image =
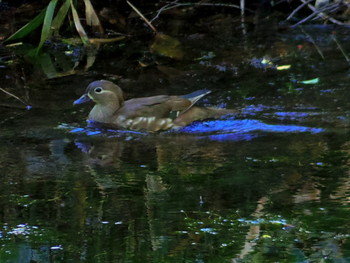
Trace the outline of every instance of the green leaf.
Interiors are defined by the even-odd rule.
[[[45,8],[32,20],[13,34],[8,38],[4,41],[4,44],[8,42],[11,42],[15,40],[20,39],[26,36],[32,32],[43,23],[46,11],[46,8]]]
[[[300,83],[305,84],[315,84],[319,83],[319,78],[315,78],[313,79],[301,81],[297,81]]]
[[[151,51],[160,55],[180,60],[183,58],[184,54],[180,41],[168,35],[160,33],[158,33],[155,38],[155,40],[150,47]]]
[[[47,77],[48,79],[55,78],[57,75],[58,74],[53,61],[49,54],[45,53],[38,55],[36,59],[36,65],[41,68],[41,69]]]
[[[51,26],[53,31],[58,34],[59,30],[63,23],[66,17],[68,12],[71,5],[70,0],[65,0],[65,1],[57,13],[53,21],[52,22],[52,26]]]
[[[57,4],[57,0],[51,0],[48,6],[47,7],[43,24],[43,28],[42,29],[40,42],[37,48],[37,51],[38,53],[44,43],[48,38],[50,36],[51,30],[51,26],[54,13],[56,4]]]
[[[73,3],[73,0],[70,0],[72,12],[74,23],[80,37],[84,45],[90,45],[90,42],[88,37],[81,23],[77,12],[75,7]]]
[[[265,56],[261,62],[261,64],[266,65],[273,65],[272,61],[268,58],[265,58]]]

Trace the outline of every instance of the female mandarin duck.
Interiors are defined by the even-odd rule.
[[[232,110],[199,107],[193,106],[197,101],[210,92],[209,90],[200,90],[184,96],[173,96],[161,95],[149,97],[131,99],[124,102],[122,89],[112,82],[105,80],[99,80],[89,84],[85,93],[73,104],[79,104],[87,102],[91,100],[95,102],[95,105],[88,115],[88,120],[123,128],[135,130],[144,130],[152,132],[158,131],[162,131],[178,127],[186,126],[194,121],[217,117],[226,114],[235,112]]]

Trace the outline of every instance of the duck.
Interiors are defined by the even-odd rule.
[[[188,125],[195,121],[198,121],[210,118],[215,118],[227,114],[234,113],[234,110],[203,107],[195,106],[196,102],[211,92],[207,89],[198,90],[189,94],[180,96],[168,95],[161,95],[124,100],[123,92],[121,88],[113,82],[106,80],[98,80],[92,82],[88,85],[84,94],[72,103],[75,105],[93,101],[95,104],[88,116],[88,121],[95,122],[111,127],[140,131],[157,132],[180,128]]]

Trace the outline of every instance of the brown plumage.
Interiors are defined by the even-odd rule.
[[[200,107],[193,106],[197,101],[210,92],[209,90],[200,90],[190,94],[182,96],[173,96],[161,95],[149,97],[131,99],[126,101],[123,98],[123,93],[119,86],[109,81],[103,80],[99,80],[89,84],[85,93],[73,104],[80,104],[91,100],[95,101],[95,105],[89,114],[88,119],[97,122],[133,130],[144,130],[154,132],[188,125],[194,121],[206,119],[220,116],[224,114],[235,112],[231,110]]]

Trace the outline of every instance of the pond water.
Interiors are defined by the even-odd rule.
[[[349,144],[349,65],[331,37],[335,35],[345,50],[350,52],[347,29],[312,26],[299,29],[258,34],[252,29],[245,35],[236,29],[224,30],[227,25],[212,21],[212,27],[200,34],[184,33],[179,28],[178,36],[185,49],[185,59],[177,61],[162,58],[146,67],[140,67],[135,61],[148,58],[148,42],[142,46],[136,39],[125,44],[109,44],[100,49],[95,62],[87,72],[48,80],[36,69],[31,71],[23,66],[8,66],[1,68],[1,87],[29,101],[33,108],[28,110],[11,97],[2,95],[0,115],[0,175],[0,262],[32,262],[350,262],[349,202],[350,198]],[[241,115],[195,123],[179,131],[152,134],[126,131],[89,129],[84,121],[92,105],[73,106],[72,102],[80,96],[89,82],[103,78],[112,79],[123,87],[128,97],[133,97],[163,94],[185,94],[205,87],[214,91],[200,103],[204,105],[241,109]],[[276,65],[292,65],[288,70],[277,70]],[[323,53],[323,59],[312,43],[311,36]]]

